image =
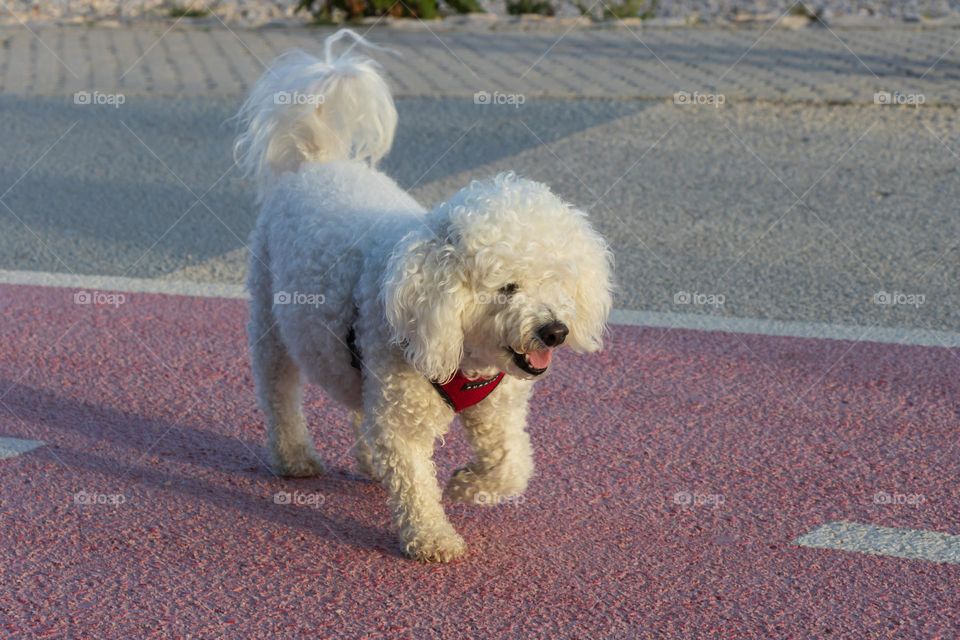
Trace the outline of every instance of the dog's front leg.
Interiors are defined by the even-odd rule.
[[[534,470],[534,466],[530,439],[525,429],[529,396],[533,386],[531,382],[506,377],[496,390],[486,399],[463,412],[462,417],[465,431],[474,453],[474,459],[469,465],[456,471],[447,486],[447,493],[453,500],[486,505],[496,505],[503,499],[523,493]]]
[[[435,438],[444,433],[452,418],[452,413],[443,403],[439,395],[424,380],[417,380],[407,389],[382,389],[371,410],[365,411],[365,420],[372,421],[365,429],[372,445],[375,471],[388,492],[388,501],[405,553],[415,559],[430,562],[449,562],[466,552],[465,542],[448,521],[441,503],[441,492],[432,458]]]

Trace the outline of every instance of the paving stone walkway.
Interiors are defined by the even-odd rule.
[[[778,27],[758,29],[598,29],[557,32],[406,31],[375,26],[367,34],[375,41],[398,51],[398,56],[379,55],[400,96],[468,96],[480,92],[534,96],[632,98],[668,98],[681,91],[692,95],[721,94],[726,101],[747,100],[812,103],[873,103],[878,92],[890,93],[892,101],[922,100],[927,104],[956,104],[960,98],[960,30],[895,28],[885,30],[809,28],[794,31]],[[316,51],[329,29],[262,29],[256,30],[204,29],[177,25],[122,29],[56,27],[29,29],[23,26],[0,28],[0,92],[11,94],[70,96],[79,91],[141,95],[240,95],[273,57],[294,46]]]

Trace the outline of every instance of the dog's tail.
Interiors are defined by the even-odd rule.
[[[276,176],[286,171],[296,171],[303,163],[355,159],[374,165],[390,150],[396,126],[397,114],[388,86],[378,72],[378,65],[370,59],[350,52],[357,45],[380,49],[352,31],[344,29],[325,39],[324,61],[299,50],[290,51],[280,56],[258,81],[237,115],[241,131],[234,145],[235,158],[245,175],[253,179],[256,185],[258,201],[262,200],[269,185]],[[347,50],[339,55],[333,53],[334,44],[347,37],[354,41]]]

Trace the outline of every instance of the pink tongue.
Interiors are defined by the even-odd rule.
[[[545,349],[543,350],[531,351],[526,354],[529,362],[535,369],[543,369],[549,367],[552,357],[552,349]]]

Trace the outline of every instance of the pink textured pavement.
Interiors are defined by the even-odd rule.
[[[141,638],[439,637],[582,638],[956,638],[960,632],[960,566],[798,547],[792,541],[825,522],[841,520],[960,534],[958,427],[960,420],[960,357],[946,349],[615,327],[605,353],[583,358],[564,352],[537,391],[529,419],[539,471],[524,499],[492,509],[448,505],[449,516],[470,544],[470,556],[449,566],[423,566],[399,556],[380,487],[358,478],[347,450],[351,442],[348,418],[315,390],[308,394],[308,418],[330,475],[301,481],[276,478],[263,466],[262,430],[245,353],[244,302],[130,294],[121,306],[74,304],[71,289],[0,286],[0,413],[0,436],[43,440],[49,446],[0,462],[0,637]],[[436,455],[441,479],[469,456],[456,425]],[[874,504],[878,491],[924,495],[920,506]],[[75,505],[76,492],[124,496],[119,505]],[[275,505],[278,490],[313,496],[311,504]],[[700,505],[679,505],[673,497],[688,491]]]

